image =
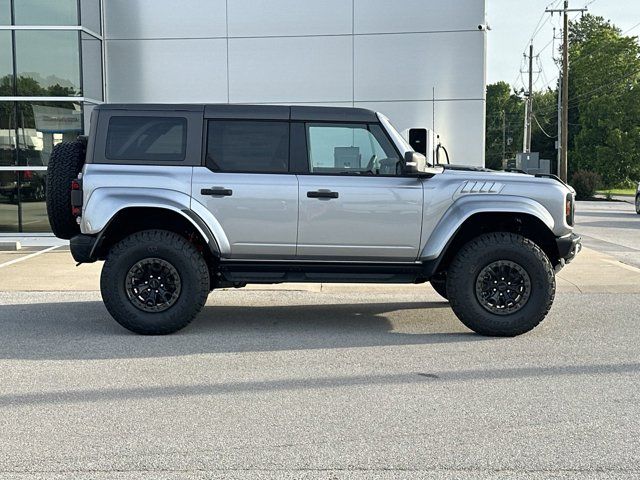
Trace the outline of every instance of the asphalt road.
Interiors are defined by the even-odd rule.
[[[527,479],[559,478],[604,479],[640,478],[640,316],[640,295],[560,294],[548,318],[530,334],[511,339],[488,339],[467,332],[447,307],[425,286],[425,295],[383,294],[337,294],[289,291],[229,291],[213,293],[204,312],[189,329],[169,337],[143,337],[129,334],[109,318],[96,292],[31,292],[0,293],[0,479],[183,479],[187,478],[388,479],[422,478]]]
[[[584,201],[576,203],[576,231],[582,235],[585,246],[610,254],[625,263],[640,268],[640,216],[635,211],[635,206],[631,203],[620,201],[616,202],[600,201]],[[630,197],[629,202],[634,201]]]

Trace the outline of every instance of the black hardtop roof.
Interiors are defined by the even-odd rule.
[[[301,106],[233,104],[141,104],[105,103],[95,107],[100,110],[153,111],[166,111],[177,112],[181,111],[194,112],[203,112],[205,118],[246,119],[269,120],[288,120],[354,122],[377,122],[378,118],[374,111],[362,108],[322,106]]]

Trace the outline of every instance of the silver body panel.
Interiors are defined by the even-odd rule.
[[[298,231],[298,255],[301,259],[404,261],[415,260],[419,251],[423,196],[422,182],[418,178],[359,176],[303,175],[299,177],[300,191],[300,217]],[[328,190],[338,192],[339,198],[307,198],[307,191]]]
[[[536,217],[558,238],[573,232],[565,217],[566,197],[573,190],[556,180],[515,173],[445,170],[428,178],[411,177],[291,174],[215,173],[204,167],[153,165],[100,164],[92,162],[85,164],[82,175],[84,200],[80,224],[81,233],[94,235],[103,231],[113,217],[125,207],[155,207],[177,212],[191,223],[223,258],[229,259],[394,262],[412,262],[437,258],[464,222],[477,213],[503,213],[526,214]],[[408,148],[381,116],[381,124],[387,129],[399,152],[405,152]],[[200,191],[217,187],[232,190],[232,196],[203,195]],[[338,194],[337,198],[308,198],[307,192],[329,190]]]
[[[120,210],[130,207],[161,207],[183,214],[183,210],[189,210],[191,202],[191,185],[192,167],[184,167],[128,165],[108,165],[91,163],[84,166],[82,174],[83,186],[83,209],[80,226],[83,234],[95,234],[101,232],[107,224]]]
[[[193,168],[192,205],[199,204],[206,208],[217,221],[223,230],[229,249],[222,252],[223,257],[234,258],[294,258],[296,253],[296,243],[298,223],[298,182],[295,175],[283,174],[215,173],[204,167]],[[201,194],[201,189],[222,188],[233,190],[232,196],[209,196]]]

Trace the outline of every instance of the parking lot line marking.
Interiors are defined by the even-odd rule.
[[[4,263],[0,264],[0,268],[2,268],[21,262],[42,254],[49,252],[60,247],[60,245],[56,245],[58,246],[53,246],[33,253],[13,260],[8,261]]]

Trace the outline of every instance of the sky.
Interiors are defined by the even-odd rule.
[[[558,75],[558,70],[552,58],[553,52],[557,56],[557,48],[561,40],[553,41],[553,27],[556,26],[556,37],[560,39],[561,32],[561,17],[557,14],[550,18],[550,14],[542,15],[548,5],[562,7],[562,0],[487,0],[487,22],[492,30],[488,32],[487,45],[487,84],[499,81],[506,81],[518,89],[523,86],[523,78],[526,82],[526,69],[528,65],[524,64],[523,51],[528,50],[529,40],[536,29],[540,30],[533,39],[535,57],[541,49],[538,60],[534,60],[534,72],[541,69],[541,73],[534,73],[534,90],[544,89],[548,85],[553,86]],[[627,35],[640,35],[640,0],[569,0],[569,8],[582,8],[588,4],[589,13],[609,19],[624,32],[635,26]],[[578,14],[572,13],[569,19]],[[520,69],[525,71],[521,76]]]

